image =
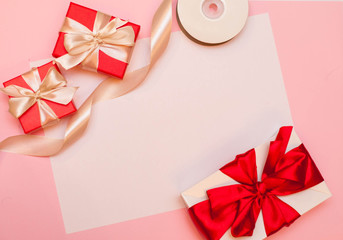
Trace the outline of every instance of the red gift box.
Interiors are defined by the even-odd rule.
[[[99,53],[99,57],[98,66],[96,70],[122,79],[124,76],[128,63],[119,60],[111,57],[106,54],[100,50]],[[71,2],[66,16],[67,17],[78,22],[86,27],[93,32],[93,27],[96,17],[97,11],[93,10],[77,4]],[[65,34],[64,32],[60,32],[55,48],[52,55],[57,58],[62,56],[68,53],[64,45],[64,38]],[[135,34],[135,38],[134,41],[136,41],[138,35],[140,30],[140,26],[130,22],[128,22],[119,28],[127,26],[131,26]],[[110,21],[114,19],[116,17],[111,17]]]
[[[42,127],[41,122],[38,105],[36,102],[32,107],[31,107],[23,114],[18,118],[20,122],[25,133],[29,133]],[[54,112],[59,119],[77,111],[72,101],[66,105],[61,104],[43,99],[42,99]],[[25,82],[24,78],[21,75],[17,77],[3,83],[4,87],[7,87],[11,85],[14,85],[32,90],[30,86]],[[37,68],[41,80],[42,82],[51,67],[56,68],[59,72],[57,65],[52,62],[46,64]]]

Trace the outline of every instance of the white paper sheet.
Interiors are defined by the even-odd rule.
[[[85,134],[79,141],[51,160],[66,231],[70,233],[156,214],[185,207],[179,194],[214,172],[237,154],[253,147],[266,140],[277,131],[280,126],[292,124],[288,103],[268,15],[264,14],[249,18],[247,26],[239,36],[228,43],[214,47],[202,46],[192,42],[180,32],[173,33],[167,50],[143,84],[136,90],[122,97],[96,105],[88,128]],[[70,84],[82,86],[75,98],[77,107],[105,76],[76,69],[64,73]],[[138,40],[132,59],[131,69],[145,65],[148,39]],[[61,136],[61,126],[47,129],[46,134],[52,136]]]

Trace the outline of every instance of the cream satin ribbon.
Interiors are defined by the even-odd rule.
[[[42,81],[39,74],[38,69],[31,70],[21,76],[31,89],[24,88],[16,85],[10,85],[0,90],[7,95],[13,97],[9,99],[9,111],[14,117],[19,118],[30,108],[37,103],[40,117],[41,125],[45,126],[53,121],[58,119],[58,117],[55,113],[44,100],[48,100],[54,102],[65,105],[69,104],[72,100],[77,88],[73,87],[66,87],[67,83],[64,77],[59,73],[55,67],[51,67]]]
[[[58,139],[32,135],[22,135],[10,137],[0,142],[0,150],[10,152],[35,156],[49,156],[57,154],[64,146],[69,145],[80,137],[87,127],[90,118],[93,105],[99,102],[119,97],[135,89],[139,84],[143,82],[152,66],[153,66],[164,51],[168,44],[171,32],[172,18],[172,0],[164,0],[155,14],[152,23],[150,49],[150,64],[147,66],[126,74],[123,80],[112,78],[108,78],[101,83],[87,99],[75,114],[71,118],[68,123],[66,131],[63,139]]]
[[[99,50],[100,50],[111,57],[127,63],[131,54],[132,46],[134,45],[135,35],[133,28],[130,26],[124,26],[127,22],[117,18],[110,20],[112,17],[101,12],[97,12],[92,32],[87,27],[72,19],[67,17],[66,16],[64,24],[60,31],[66,33],[64,37],[64,46],[68,53],[56,59],[57,62],[65,69],[69,69],[79,64],[85,69],[93,71],[97,71],[99,59]]]

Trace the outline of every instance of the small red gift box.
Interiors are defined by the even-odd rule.
[[[81,66],[86,69],[94,71],[101,72],[123,79],[132,51],[132,47],[140,30],[140,26],[130,22],[125,22],[118,18],[112,17],[107,15],[71,2],[66,16],[66,20],[61,30],[54,50],[52,55],[57,58],[67,55],[71,55],[75,56],[66,46],[66,35],[79,35],[79,32],[74,29],[70,32],[70,26],[78,25],[77,29],[81,29],[81,32],[86,32],[83,30],[90,31],[83,35],[88,41],[90,36],[94,37],[92,43],[98,44],[97,47],[99,46],[98,52],[95,57],[94,55],[92,60],[87,59],[92,63],[87,66],[83,66],[86,64],[81,63]],[[131,36],[132,46],[124,45],[122,40],[117,44],[112,42],[113,38],[117,39],[128,33],[124,34],[120,33],[118,38],[115,34],[105,34],[102,32],[106,27],[108,31],[118,32],[122,29],[132,28],[130,30],[134,35]],[[112,26],[118,26],[111,29],[107,26],[114,19],[123,24],[112,24]],[[99,34],[95,31],[97,31],[104,36],[105,42],[101,39],[98,39]],[[60,62],[63,67],[68,69],[76,64],[73,59],[74,63],[67,68]],[[107,51],[104,50],[100,47],[106,45]],[[72,24],[66,24],[67,20],[74,23]],[[124,48],[124,50],[118,50],[118,46]],[[74,50],[79,54],[79,48]],[[110,48],[114,49],[113,53],[109,54],[112,50]],[[90,54],[94,51],[93,50],[89,50]],[[101,13],[101,17],[97,16]],[[74,46],[78,44],[72,43]],[[96,27],[99,30],[95,30]],[[115,56],[117,53],[118,57]],[[63,30],[67,28],[68,30]]]
[[[18,118],[20,122],[25,133],[29,133],[42,127],[42,122],[40,108],[36,102],[22,114]],[[42,97],[41,102],[44,102],[42,107],[47,106],[48,111],[53,111],[53,115],[58,118],[58,119],[52,119],[51,116],[45,118],[45,125],[50,125],[52,122],[68,115],[75,112],[76,109],[72,101],[66,104],[62,104],[52,101],[50,101]],[[61,77],[65,81],[63,77],[60,75],[59,70],[57,66],[54,62],[50,62],[46,64],[30,71],[26,73],[27,74],[32,74],[33,77],[35,73],[40,75],[35,77],[36,81],[43,81],[51,72],[57,70],[59,74],[54,74]],[[3,83],[5,88],[13,86],[16,87],[28,89],[29,93],[35,94],[36,91],[29,86],[41,84],[39,83],[28,83],[23,76],[26,75],[24,74]],[[64,84],[64,82],[58,84],[59,90]],[[56,92],[52,92],[51,96],[56,94]],[[7,94],[12,98],[11,94]],[[45,98],[49,98],[47,94]],[[49,90],[51,93],[51,89],[46,89]]]

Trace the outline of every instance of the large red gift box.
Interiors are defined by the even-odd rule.
[[[38,129],[42,127],[40,117],[39,111],[37,102],[32,107],[27,110],[23,115],[18,118],[23,129],[25,133],[29,133]],[[59,119],[75,112],[76,108],[71,100],[70,104],[65,105],[46,100],[41,100],[46,102],[49,107],[54,111],[56,115]],[[4,87],[7,87],[11,85],[15,85],[32,90],[29,85],[25,82],[24,78],[20,74],[20,76],[14,78],[10,80],[3,83]],[[50,62],[46,64],[37,68],[42,82],[51,67],[53,67],[60,71],[57,66],[54,62]]]
[[[99,59],[97,71],[101,72],[117,77],[121,79],[124,77],[128,63],[119,60],[111,57],[106,54],[100,50],[99,53]],[[89,30],[93,31],[93,27],[97,13],[97,11],[88,8],[71,2],[66,16],[67,17],[72,19],[87,27]],[[52,55],[57,58],[62,56],[68,53],[64,46],[64,39],[65,33],[59,31],[59,36]],[[140,30],[140,26],[131,22],[127,22],[127,23],[121,27],[131,26],[135,34],[135,42]],[[110,19],[112,20],[115,18],[113,17]]]

